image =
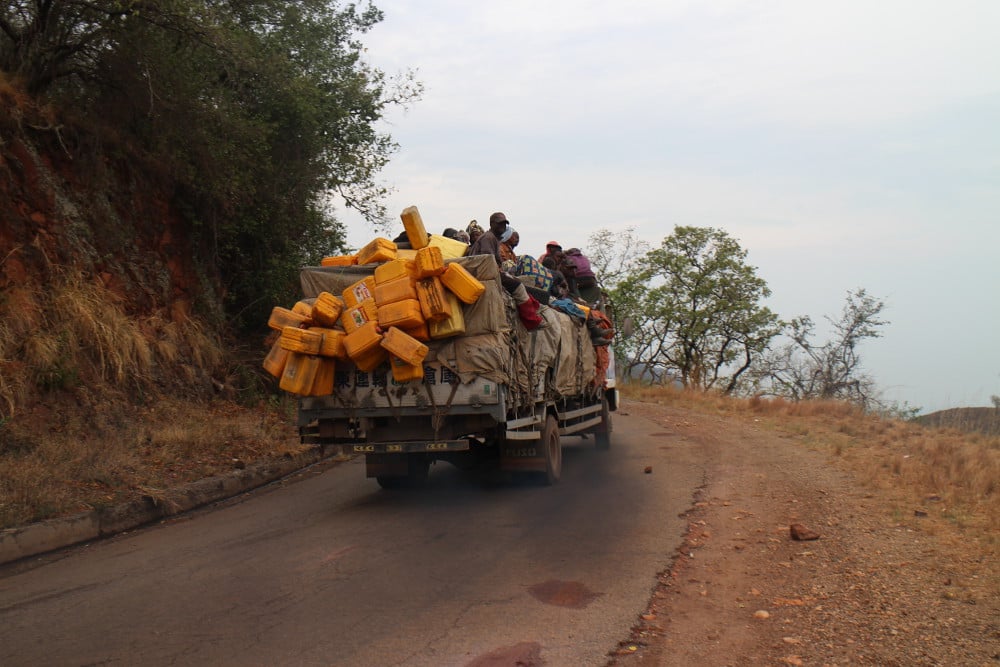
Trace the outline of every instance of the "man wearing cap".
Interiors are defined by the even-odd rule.
[[[504,213],[500,212],[495,212],[490,217],[490,229],[482,234],[472,245],[469,250],[468,255],[478,255],[485,254],[494,256],[498,266],[502,266],[502,259],[500,253],[500,240],[507,228],[509,223]]]
[[[544,262],[545,259],[550,256],[554,256],[558,252],[562,251],[561,245],[556,241],[551,241],[546,244],[546,252],[542,254],[539,258],[538,262]]]

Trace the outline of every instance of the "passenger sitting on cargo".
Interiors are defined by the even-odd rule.
[[[577,248],[572,248],[564,252],[567,261],[572,263],[575,268],[574,276],[576,280],[577,288],[582,298],[589,304],[597,302],[601,297],[601,291],[597,283],[595,274],[592,269],[589,259]]]
[[[484,233],[469,249],[467,256],[476,255],[491,255],[495,260],[500,271],[500,281],[505,290],[516,297],[515,292],[527,296],[522,283],[508,271],[503,269],[500,254],[500,239],[508,227],[509,223],[504,213],[495,211],[490,218],[490,230]]]
[[[479,238],[484,233],[482,228],[475,219],[472,219],[466,229],[466,232],[469,237],[469,242],[472,246]]]
[[[557,267],[557,260],[555,256],[548,256],[540,263],[549,270],[552,275],[553,280],[549,290],[550,295],[555,299],[566,298],[569,292],[569,288],[564,275]]]
[[[504,213],[500,212],[495,212],[490,217],[490,229],[479,237],[471,246],[468,255],[493,255],[496,260],[498,266],[502,266],[502,258],[500,252],[500,238],[507,229],[509,223]]]
[[[562,246],[556,241],[549,241],[546,245],[546,251],[539,257],[539,261],[544,263],[545,259],[550,257],[555,258],[557,254],[562,252]]]
[[[410,242],[406,231],[405,230],[392,240],[397,245],[397,249],[411,249],[412,247]]]
[[[567,285],[568,296],[573,299],[581,299],[577,283],[576,272],[576,266],[574,262],[560,251],[557,254],[557,266],[562,273],[566,281]]]
[[[501,260],[501,269],[512,273],[517,262],[517,256],[514,252],[514,248],[519,244],[519,235],[513,228],[509,227],[501,236],[499,249]]]

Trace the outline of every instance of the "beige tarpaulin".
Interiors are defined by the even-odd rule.
[[[512,347],[509,333],[495,333],[472,336],[461,336],[427,343],[432,351],[428,356],[429,360],[435,360],[444,365],[457,374],[463,383],[468,383],[478,376],[485,377],[501,384],[508,384],[513,376],[513,358],[511,352]]]
[[[572,395],[581,393],[585,387],[594,380],[596,357],[589,334],[582,319],[573,317],[552,308],[561,324],[561,334],[555,381],[555,389],[561,395]]]

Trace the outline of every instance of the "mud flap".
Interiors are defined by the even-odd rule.
[[[500,469],[504,471],[519,472],[544,472],[546,468],[545,458],[540,448],[541,439],[533,440],[504,440],[500,445]]]

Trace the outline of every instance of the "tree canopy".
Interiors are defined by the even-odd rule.
[[[854,403],[866,409],[872,408],[878,401],[874,380],[863,372],[859,347],[864,340],[881,337],[881,328],[888,323],[880,317],[885,305],[883,301],[869,295],[865,289],[860,288],[848,293],[839,318],[826,317],[832,328],[831,338],[822,344],[815,341],[815,324],[809,316],[796,317],[787,324],[786,335],[790,341],[770,353],[759,367],[758,387],[761,391],[796,400],[809,399],[842,400]]]
[[[729,394],[737,388],[741,377],[759,357],[780,329],[777,316],[760,303],[771,293],[766,284],[746,262],[746,252],[724,230],[678,225],[659,247],[648,251],[612,292],[620,318],[631,317],[634,326],[632,335],[623,340],[627,371],[660,377],[665,374],[674,377],[685,386],[702,389],[717,388]]]
[[[167,180],[174,208],[186,218],[207,274],[220,276],[231,315],[241,313],[247,323],[262,322],[267,309],[296,293],[297,267],[343,247],[343,232],[328,203],[333,192],[374,223],[384,218],[384,188],[377,175],[397,146],[376,126],[388,107],[417,100],[421,87],[408,72],[392,78],[365,63],[360,36],[382,20],[382,13],[370,3],[342,3],[330,0],[12,0],[0,11],[0,68],[29,91],[72,113],[90,127],[98,127]]]

